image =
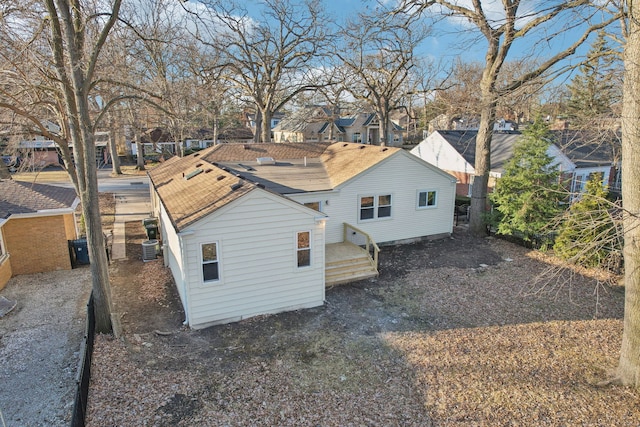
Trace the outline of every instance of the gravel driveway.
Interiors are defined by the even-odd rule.
[[[61,271],[18,276],[11,279],[0,295],[17,302],[16,308],[0,320],[0,410],[7,426],[69,426],[75,395],[75,381],[80,356],[79,351],[85,328],[86,308],[91,286],[89,266],[69,271]]]

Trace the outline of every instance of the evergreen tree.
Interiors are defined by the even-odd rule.
[[[621,238],[622,232],[618,229],[620,222],[617,218],[619,211],[606,198],[607,192],[603,185],[602,174],[594,174],[588,181],[584,192],[579,201],[573,203],[568,211],[564,214],[554,246],[556,255],[574,264],[589,267],[619,268],[622,245]]]
[[[497,225],[497,232],[501,234],[518,236],[527,241],[534,241],[542,234],[550,222],[560,211],[559,204],[563,197],[558,183],[559,173],[557,165],[551,165],[553,158],[546,153],[550,143],[547,138],[548,132],[548,127],[539,117],[533,124],[527,127],[522,136],[515,144],[513,157],[507,162],[503,175],[497,182],[496,187],[490,198],[499,214],[499,219]]]
[[[600,32],[588,53],[585,63],[579,67],[580,74],[576,75],[568,87],[570,96],[567,107],[567,114],[574,120],[576,127],[590,126],[594,118],[612,116],[612,106],[620,101],[621,93],[616,78],[619,60],[617,53],[608,44],[604,33]]]

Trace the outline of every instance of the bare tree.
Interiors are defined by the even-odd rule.
[[[471,0],[467,3],[449,0],[404,0],[400,6],[401,10],[414,16],[429,12],[433,15],[461,17],[480,33],[486,46],[485,59],[480,86],[480,124],[476,141],[475,171],[472,192],[470,230],[472,234],[481,236],[487,231],[482,217],[487,205],[487,188],[489,179],[492,130],[496,115],[496,109],[500,97],[519,88],[525,83],[541,76],[561,61],[573,54],[588,38],[590,34],[605,27],[618,18],[594,19],[599,10],[599,4],[583,0],[562,1],[558,0],[544,2],[537,10],[531,10],[520,0],[503,0],[500,11],[491,11],[482,0]],[[537,67],[507,81],[500,81],[498,78],[511,49],[517,41],[524,39],[533,40],[536,32],[546,31],[541,37],[535,47],[548,49],[549,44],[570,29],[582,32],[569,47],[560,50],[552,56],[541,59]],[[537,52],[532,52],[529,56],[536,58]],[[497,2],[493,2],[492,6],[497,6]]]
[[[337,49],[337,56],[351,75],[347,85],[348,89],[355,98],[362,101],[377,114],[380,124],[380,145],[386,145],[393,141],[391,130],[391,120],[390,115],[392,111],[405,106],[406,95],[410,90],[407,86],[411,71],[415,65],[414,52],[415,48],[428,34],[426,28],[418,23],[407,24],[406,20],[398,15],[372,15],[360,14],[357,19],[348,22],[341,34],[344,41],[341,49]]]
[[[289,0],[265,0],[260,7],[264,18],[260,21],[250,15],[243,1],[202,1],[208,9],[198,12],[198,35],[203,43],[219,49],[225,67],[230,71],[227,76],[252,102],[256,110],[256,128],[254,138],[256,142],[271,142],[271,116],[299,93],[319,87],[318,82],[310,79],[308,74],[315,61],[325,53],[329,35],[320,2],[307,1],[295,3]]]
[[[640,179],[640,110],[640,98],[638,88],[640,81],[640,5],[636,2],[626,1],[622,3],[627,9],[627,14],[624,31],[626,36],[626,43],[624,49],[624,69],[622,124],[622,187],[624,242],[623,254],[625,266],[624,284],[625,288],[625,303],[624,326],[619,363],[616,374],[619,382],[640,389],[640,219],[638,215],[640,211],[640,188],[637,184]]]

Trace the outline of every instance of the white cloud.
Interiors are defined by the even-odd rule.
[[[482,0],[481,3],[484,15],[492,27],[496,28],[504,23],[506,14],[504,8],[502,0]],[[539,10],[544,6],[544,2],[540,0],[522,0],[517,13],[518,22],[517,26],[522,25],[534,18],[537,10]],[[467,28],[472,28],[476,26],[467,19],[467,18],[461,15],[455,15],[448,18],[449,22],[454,25],[461,26]],[[474,8],[471,0],[452,0],[449,2],[453,5],[473,10]],[[451,13],[446,7],[442,6],[438,9],[434,9],[434,13]]]

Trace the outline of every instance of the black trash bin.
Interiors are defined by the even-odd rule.
[[[148,240],[157,240],[158,238],[158,227],[159,226],[150,224],[145,227]]]
[[[90,264],[88,249],[88,244],[86,239],[78,239],[72,241],[72,245],[75,259],[77,264]]]

